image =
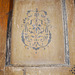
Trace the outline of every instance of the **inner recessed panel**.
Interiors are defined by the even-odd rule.
[[[11,64],[18,65],[33,65],[50,64],[64,64],[65,57],[64,54],[65,56],[64,52],[65,54],[64,45],[64,34],[62,14],[62,8],[61,1],[59,0],[24,0],[20,1],[22,0],[19,0],[15,1],[15,3],[13,13],[12,25],[11,42]]]

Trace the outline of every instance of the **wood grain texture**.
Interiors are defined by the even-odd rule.
[[[10,10],[11,12],[12,8],[12,0],[0,0],[0,75],[74,75],[75,71],[74,72],[75,68],[74,69],[75,65],[74,67],[75,63],[75,4],[74,2],[75,0],[66,0],[66,7],[67,15],[68,29],[69,42],[69,46],[70,60],[70,65],[67,67],[60,67],[62,66],[58,67],[17,67],[13,66],[9,67],[5,67],[5,61],[6,47],[6,42],[7,28],[7,24],[9,13]],[[55,0],[54,4],[57,5],[58,9],[59,9],[60,0]],[[33,1],[32,4],[33,6],[35,3],[35,1]],[[16,0],[19,1],[25,1],[23,0]],[[25,5],[30,2],[27,0],[27,3]],[[13,55],[15,58],[16,54],[15,53],[15,56]],[[14,8],[16,6],[15,4]],[[58,16],[60,13],[59,11],[59,13]],[[5,73],[4,71],[5,69]],[[41,3],[40,4],[41,6]]]
[[[71,65],[75,65],[75,7],[74,0],[66,0],[66,4],[67,14],[68,28],[68,32],[69,40],[69,45],[70,59],[70,63]]]
[[[71,67],[6,67],[5,71],[5,75],[18,75],[16,74],[21,75],[74,75],[74,72],[71,71],[73,66],[69,66]]]
[[[22,68],[16,67],[18,68],[12,67],[6,67],[5,70],[5,75],[24,75],[23,72]]]
[[[6,34],[7,30],[6,32],[7,28],[7,23],[8,15],[5,14],[7,13],[9,9],[8,6],[9,5],[8,2],[9,4],[8,0],[6,0],[7,3],[5,4],[4,5],[5,1],[4,0],[0,0],[0,69],[3,69],[5,64],[5,56],[6,42]]]
[[[4,71],[2,70],[0,70],[0,75],[4,75]]]
[[[6,49],[6,40],[7,36],[6,38],[7,34],[7,25],[8,21],[9,11],[13,10],[12,9],[12,5],[13,3],[11,3],[11,8],[10,5],[10,1],[12,2],[12,0],[5,0],[0,0],[0,69],[4,69],[5,65],[5,61]],[[0,75],[3,75],[1,73],[0,71]]]

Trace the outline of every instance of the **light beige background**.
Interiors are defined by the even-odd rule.
[[[11,64],[24,65],[32,65],[47,64],[64,64],[65,57],[64,54],[65,56],[64,51],[64,36],[63,25],[62,12],[62,8],[61,1],[59,0],[60,1],[54,0],[35,0],[37,1],[33,0],[26,0],[22,1],[16,1],[14,7],[12,27],[12,31],[11,44]],[[49,29],[51,32],[51,41],[48,45],[45,50],[42,48],[41,48],[38,50],[37,51],[31,48],[27,49],[26,46],[25,48],[21,38],[22,32],[22,30],[25,28],[20,26],[24,25],[23,22],[23,20],[26,16],[27,11],[30,10],[36,10],[37,7],[39,11],[42,10],[43,10],[47,11],[48,15],[47,15],[50,21],[50,24]],[[36,51],[37,53],[37,54],[35,53]]]

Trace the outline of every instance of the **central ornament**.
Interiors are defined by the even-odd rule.
[[[22,37],[22,41],[26,47],[36,49],[34,50],[39,50],[40,48],[44,48],[44,50],[46,46],[50,43],[51,39],[51,34],[49,29],[48,29],[50,25],[50,21],[47,17],[47,12],[43,10],[39,11],[38,10],[37,8],[35,11],[31,10],[27,11],[26,15],[27,17],[26,16],[24,20],[23,18],[23,22],[24,30],[23,28],[21,39]]]

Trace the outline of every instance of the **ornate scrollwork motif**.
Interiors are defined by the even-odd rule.
[[[37,50],[41,48],[44,48],[50,43],[51,39],[51,33],[49,29],[50,20],[47,18],[47,12],[43,10],[39,11],[38,10],[37,8],[36,11],[31,10],[27,11],[27,15],[26,13],[27,17],[26,16],[24,20],[23,18],[23,24],[24,28],[22,32],[22,41],[24,44],[24,45],[34,49]]]

